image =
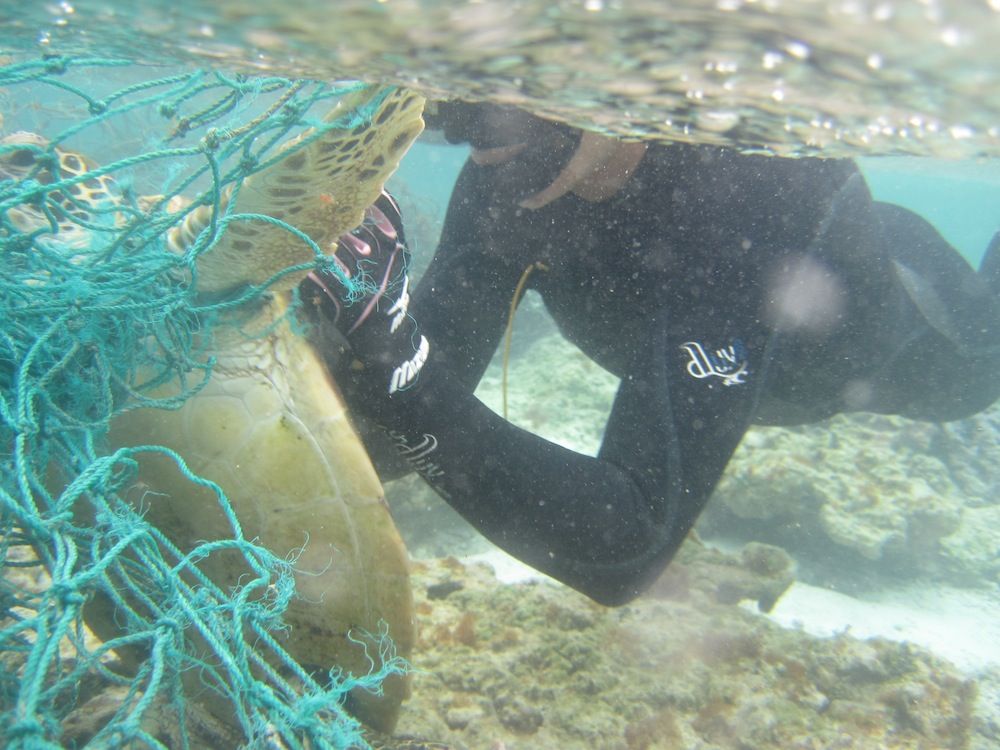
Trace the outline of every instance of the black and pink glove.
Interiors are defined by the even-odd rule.
[[[300,292],[304,300],[319,309],[320,330],[331,323],[345,338],[350,348],[345,351],[343,345],[322,334],[318,344],[343,389],[360,391],[367,397],[390,396],[413,386],[428,356],[429,344],[408,313],[409,298],[407,268],[409,258],[398,203],[385,191],[366,211],[362,225],[339,239],[334,259],[340,269],[355,285],[355,290],[349,290],[335,272],[312,272],[302,284]]]

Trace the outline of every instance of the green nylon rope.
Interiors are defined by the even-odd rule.
[[[177,714],[182,745],[192,742],[181,672],[197,669],[203,682],[228,701],[250,747],[325,748],[367,747],[357,722],[341,707],[346,692],[358,688],[377,692],[385,677],[406,670],[385,633],[370,634],[367,642],[379,655],[369,675],[333,674],[322,683],[293,661],[274,638],[293,593],[292,564],[244,538],[222,488],[190,472],[180,455],[156,445],[107,452],[101,441],[111,419],[124,409],[153,405],[174,409],[203,387],[214,365],[196,343],[222,311],[251,299],[277,278],[225,300],[198,304],[178,279],[194,273],[194,261],[232,221],[267,219],[313,247],[317,265],[324,261],[319,247],[295,228],[266,216],[228,214],[222,208],[222,191],[275,161],[278,144],[305,128],[355,127],[380,103],[328,124],[310,112],[361,86],[190,71],[138,81],[125,79],[151,71],[120,60],[55,57],[0,66],[0,104],[10,133],[12,103],[60,101],[60,114],[74,120],[36,149],[36,162],[43,166],[60,144],[92,135],[95,145],[115,121],[161,123],[161,129],[145,134],[141,153],[120,153],[85,176],[45,183],[40,168],[22,180],[0,178],[0,564],[0,746],[14,749],[63,748],[63,720],[75,706],[80,683],[88,674],[127,689],[121,707],[90,742],[95,746],[164,746],[143,728],[142,719],[156,697],[166,700]],[[185,555],[123,499],[144,456],[163,454],[193,483],[211,489],[230,522],[232,539],[203,544]],[[112,176],[122,191],[120,203],[78,221],[90,247],[65,249],[47,229],[24,235],[10,219],[11,208],[37,206],[55,227],[53,193],[69,196],[72,185],[102,175]],[[84,644],[81,606],[96,591],[113,598],[124,624],[121,635],[93,649]],[[200,559],[224,547],[241,552],[249,572],[236,591],[222,591],[197,568]],[[214,222],[181,257],[167,250],[164,234],[200,204],[216,208]],[[149,654],[132,680],[106,669],[102,660],[110,651],[129,646]],[[21,585],[15,574],[34,564],[22,552],[32,547],[52,579],[42,592]],[[146,214],[134,203],[140,179],[156,179],[164,197]],[[185,387],[174,399],[152,400],[146,392],[178,377]],[[179,193],[195,199],[183,212],[167,213],[166,202]],[[52,465],[69,479],[57,496],[46,479]],[[87,502],[94,521],[84,524],[72,510]],[[120,78],[122,84],[101,95],[87,90]],[[155,374],[139,383],[139,372]]]

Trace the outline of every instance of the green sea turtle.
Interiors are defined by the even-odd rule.
[[[214,329],[208,349],[217,360],[207,386],[177,410],[138,408],[114,419],[110,440],[116,446],[159,444],[177,450],[192,471],[224,488],[246,537],[295,562],[297,595],[287,611],[288,634],[278,639],[298,662],[322,674],[332,667],[364,674],[381,656],[361,646],[359,636],[386,628],[400,656],[409,656],[415,637],[407,554],[384,501],[382,487],[352,426],[336,386],[307,339],[294,333],[286,315],[292,290],[304,275],[284,276],[263,296]],[[333,128],[299,150],[289,150],[311,133],[307,132],[283,146],[286,156],[244,182],[235,198],[234,212],[283,218],[331,252],[339,236],[358,225],[422,127],[422,97],[404,90],[367,90],[343,97],[327,117],[329,121],[383,96],[370,119],[349,130]],[[282,269],[313,259],[307,244],[271,224],[254,220],[233,222],[215,247],[198,259],[196,291],[216,293],[266,280]],[[232,537],[231,528],[211,490],[191,483],[166,456],[143,457],[139,479],[148,492],[139,492],[148,519],[185,551],[201,541]],[[89,243],[83,223],[123,221],[113,210],[122,193],[106,175],[77,182],[63,195],[51,195],[48,213],[31,204],[8,210],[7,217],[20,231],[42,231],[35,241],[55,243],[70,252]],[[390,733],[408,688],[405,678],[393,677],[383,682],[383,695],[352,695],[352,709],[368,726]],[[0,155],[0,177],[19,177],[34,169],[35,179],[44,180],[34,162],[47,142],[39,135],[15,132],[0,143],[26,146]],[[200,568],[225,590],[249,572],[241,555],[220,552],[201,561]],[[209,208],[200,208],[169,233],[169,244],[181,253],[209,219]],[[57,149],[59,175],[48,166],[48,180],[86,175],[95,166],[80,154]],[[88,624],[104,638],[118,634],[111,609],[98,603],[85,607]],[[169,383],[150,395],[166,398],[179,392],[179,383]]]

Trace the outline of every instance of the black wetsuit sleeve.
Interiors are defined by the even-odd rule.
[[[488,366],[503,334],[513,293],[519,279],[520,270],[503,251],[504,246],[489,236],[488,228],[479,221],[471,208],[484,201],[483,187],[465,169],[459,177],[447,210],[447,217],[435,255],[412,295],[410,311],[418,331],[431,336],[433,343],[428,362],[449,373],[453,381],[472,393]]]
[[[483,404],[445,368],[427,367],[420,387],[376,416],[410,463],[460,514],[492,541],[519,559],[605,604],[618,605],[638,595],[662,571],[692,526],[743,433],[752,407],[753,394],[747,385],[705,384],[681,372],[686,358],[669,350],[680,347],[661,332],[650,340],[650,363],[674,361],[673,368],[648,366],[620,384],[598,457],[573,452],[508,423]]]
[[[418,328],[430,340],[430,355],[415,387],[387,398],[365,399],[357,405],[386,430],[402,456],[456,510],[490,540],[514,556],[606,605],[618,605],[636,596],[659,575],[689,531],[747,426],[754,396],[750,385],[702,382],[686,370],[690,358],[684,326],[668,326],[664,312],[653,309],[631,330],[641,352],[620,385],[597,458],[574,452],[510,424],[475,398],[473,391],[501,339],[510,300],[521,269],[509,256],[517,250],[486,236],[475,214],[452,202],[439,250],[414,294],[409,310]],[[733,333],[720,324],[714,332],[710,320],[701,317],[698,330],[717,341]],[[454,194],[476,206],[476,184],[463,184],[462,177]]]

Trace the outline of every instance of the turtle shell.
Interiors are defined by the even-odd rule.
[[[284,648],[309,671],[324,673],[334,666],[351,673],[367,674],[379,652],[361,645],[366,634],[378,634],[384,623],[400,657],[409,657],[415,638],[407,553],[385,503],[381,484],[355,431],[336,386],[308,341],[289,329],[286,295],[271,296],[243,327],[217,330],[213,353],[217,361],[207,386],[177,410],[141,407],[115,419],[109,438],[118,446],[144,445],[154,441],[181,454],[192,472],[223,487],[246,539],[255,540],[277,556],[294,560],[296,595],[285,614],[290,630],[278,636]],[[186,553],[199,542],[233,538],[233,530],[212,489],[192,483],[169,457],[155,454],[142,457],[140,474],[146,517]],[[359,691],[351,699],[352,708],[362,721],[380,731],[391,732],[408,689],[405,678],[395,676],[385,680],[381,697]],[[220,551],[199,562],[200,569],[225,590],[251,575],[240,552]],[[176,384],[151,395],[163,397],[175,396]]]

